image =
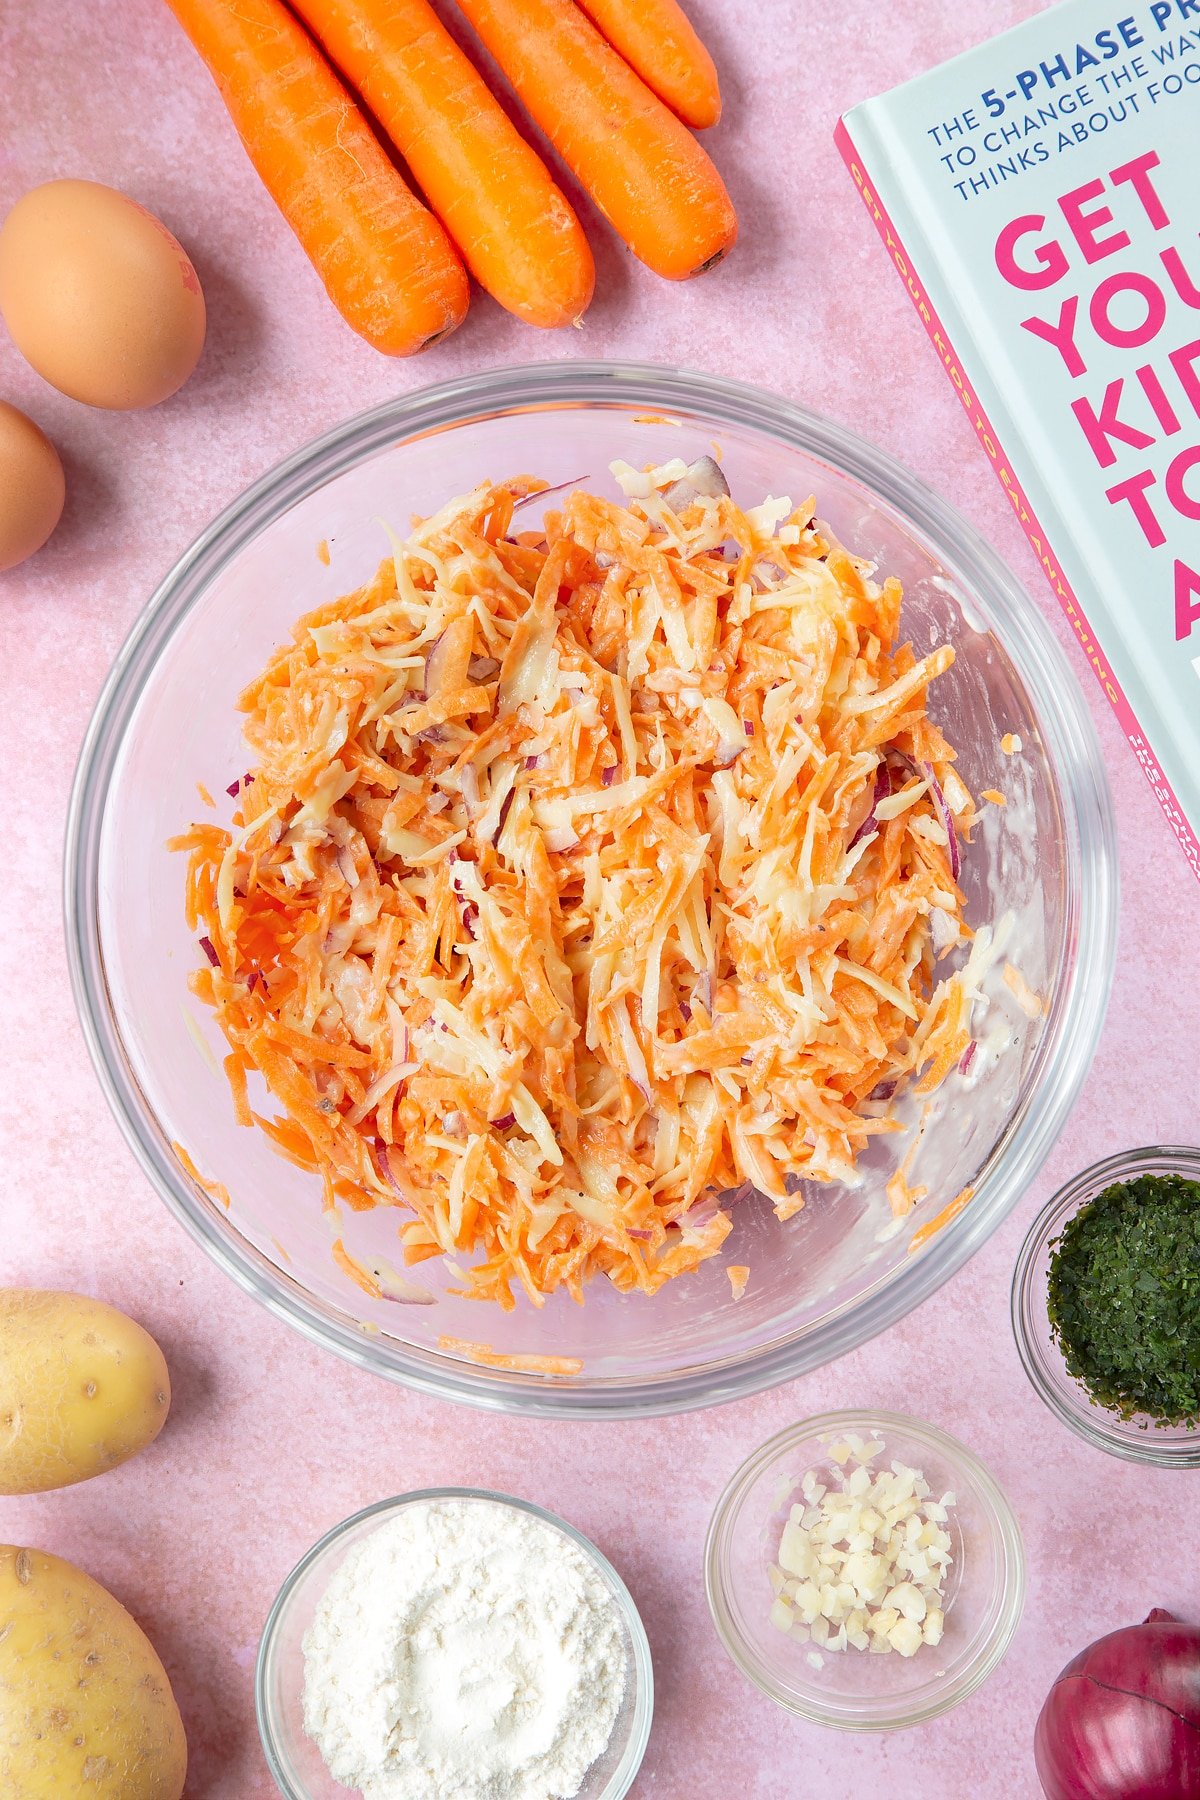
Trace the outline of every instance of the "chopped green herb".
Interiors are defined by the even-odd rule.
[[[1200,1183],[1168,1175],[1140,1177],[1111,1185],[1077,1211],[1053,1245],[1048,1286],[1048,1316],[1070,1373],[1084,1383],[1094,1401],[1126,1418],[1141,1413],[1162,1424],[1194,1426],[1200,1421]]]

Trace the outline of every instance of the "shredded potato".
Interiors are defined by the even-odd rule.
[[[730,1229],[729,1198],[758,1189],[785,1219],[803,1205],[802,1182],[844,1179],[872,1134],[896,1129],[878,1101],[909,1080],[926,1094],[954,1068],[970,1041],[968,993],[937,958],[967,938],[957,869],[975,808],[925,707],[929,685],[954,659],[947,644],[919,659],[898,639],[902,590],[831,540],[806,504],[770,500],[749,511],[679,462],[641,473],[615,464],[628,504],[574,490],[537,530],[521,531],[515,509],[543,486],[529,477],[479,489],[418,524],[367,586],[308,615],[241,698],[252,771],[235,783],[232,829],[202,821],[173,844],[188,852],[187,911],[207,958],[190,983],[221,1024],[239,1116],[267,1132],[282,1155],[322,1178],[327,1206],[398,1206],[405,1261],[457,1255],[468,1294],[512,1307],[516,1288],[537,1304],[562,1287],[578,1300],[592,1275],[647,1294],[717,1253]],[[251,1111],[245,1078],[257,1071],[280,1109],[272,1118]]]

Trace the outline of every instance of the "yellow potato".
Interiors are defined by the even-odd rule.
[[[0,1495],[35,1493],[74,1484],[117,1466],[152,1442],[164,1423],[170,1404],[170,1382],[163,1355],[149,1334],[115,1308],[85,1296],[43,1290],[0,1288]]]
[[[96,1581],[68,1562],[43,1551],[0,1545],[0,1793],[12,1800],[181,1800],[187,1764],[186,1739],[168,1678],[150,1642],[124,1608]]]

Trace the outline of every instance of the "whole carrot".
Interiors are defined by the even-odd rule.
[[[688,125],[697,130],[715,125],[721,116],[721,101],[717,73],[711,57],[677,0],[578,0],[580,4],[606,38],[650,88]]]
[[[249,157],[347,323],[378,350],[396,356],[411,354],[461,324],[470,300],[467,276],[441,225],[405,185],[352,99],[302,28],[278,0],[166,0],[212,74]]]
[[[737,223],[732,203],[711,160],[686,129],[621,58],[571,0],[458,0],[459,6],[514,87],[520,100],[630,249],[657,274],[682,280],[711,266],[725,255],[736,239]]]
[[[387,133],[481,286],[509,311],[533,325],[552,328],[577,322],[591,299],[595,278],[591,252],[578,220],[537,153],[523,139],[426,0],[293,0],[293,5]]]

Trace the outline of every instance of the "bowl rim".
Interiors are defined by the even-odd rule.
[[[690,370],[640,363],[571,361],[503,368],[420,389],[355,415],[284,459],[233,500],[191,544],[152,594],[111,666],[84,736],[68,807],[64,852],[64,925],[71,986],[84,1037],[105,1097],[131,1150],[169,1209],[228,1276],[283,1321],[350,1361],[426,1393],[491,1409],[564,1417],[632,1417],[684,1411],[736,1399],[795,1377],[859,1346],[924,1301],[973,1255],[1025,1192],[1059,1134],[1092,1060],[1106,1010],[1114,966],[1118,888],[1115,825],[1101,753],[1083,695],[1056,637],[1006,565],[961,515],[904,466],[851,430],[757,388]],[[687,413],[770,436],[844,473],[866,487],[878,509],[927,541],[946,569],[986,597],[1020,679],[1030,693],[1066,819],[1065,942],[1075,946],[1071,1003],[1050,1019],[1016,1110],[976,1184],[975,1199],[907,1265],[806,1332],[775,1336],[751,1352],[648,1375],[580,1379],[482,1367],[446,1353],[365,1334],[314,1298],[214,1215],[178,1166],[128,1065],[105,979],[98,923],[99,858],[107,796],[124,734],[157,656],[206,587],[258,532],[326,482],[397,440],[413,441],[488,417],[576,405]]]
[[[631,1640],[630,1676],[634,1684],[634,1707],[629,1736],[621,1761],[598,1800],[623,1800],[638,1773],[648,1745],[654,1714],[654,1675],[650,1645],[641,1615],[624,1579],[596,1544],[567,1520],[533,1502],[497,1490],[456,1486],[416,1489],[369,1504],[335,1524],[309,1548],[283,1580],[264,1623],[256,1657],[254,1681],[255,1708],[261,1744],[271,1777],[287,1800],[311,1800],[308,1794],[295,1786],[281,1764],[268,1684],[281,1626],[304,1577],[352,1531],[372,1519],[392,1516],[414,1503],[449,1499],[482,1500],[525,1513],[560,1531],[584,1553],[612,1591]]]
[[[725,1486],[712,1513],[704,1549],[705,1591],[714,1626],[731,1661],[755,1686],[783,1709],[824,1727],[856,1733],[875,1733],[917,1726],[953,1709],[979,1689],[1007,1654],[1022,1618],[1027,1582],[1027,1564],[1022,1532],[1013,1506],[988,1466],[959,1438],[928,1421],[885,1409],[841,1409],[811,1416],[782,1429],[746,1458]],[[855,1714],[833,1715],[821,1700],[799,1697],[779,1684],[734,1625],[722,1568],[722,1554],[729,1543],[735,1512],[749,1490],[770,1463],[806,1439],[854,1431],[871,1434],[903,1434],[941,1454],[968,1474],[988,1505],[1004,1556],[1006,1578],[995,1629],[970,1664],[958,1675],[947,1680],[935,1699],[906,1706],[893,1699],[886,1712],[868,1700],[854,1702]]]
[[[1011,1286],[1010,1315],[1020,1362],[1035,1392],[1056,1418],[1092,1447],[1131,1462],[1172,1469],[1200,1467],[1200,1428],[1140,1426],[1091,1401],[1083,1384],[1069,1375],[1061,1351],[1037,1329],[1036,1322],[1044,1314],[1045,1290],[1040,1271],[1041,1258],[1068,1219],[1106,1187],[1146,1173],[1177,1173],[1200,1183],[1200,1148],[1184,1145],[1152,1144],[1116,1153],[1084,1168],[1056,1191],[1031,1224],[1018,1253]]]

